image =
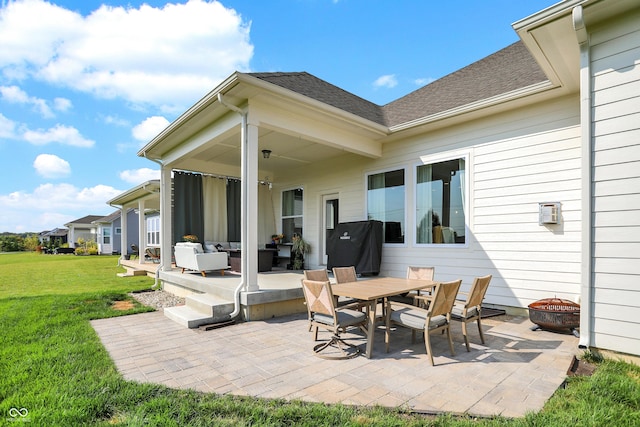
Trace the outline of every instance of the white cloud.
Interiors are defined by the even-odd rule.
[[[385,75],[381,76],[377,79],[375,81],[373,84],[376,88],[380,87],[391,88],[395,87],[398,83],[398,82],[395,75],[391,74],[392,75]]]
[[[137,125],[132,129],[132,134],[135,139],[143,143],[147,143],[151,140],[167,127],[170,123],[167,119],[161,116],[153,116],[149,117]]]
[[[54,99],[54,108],[55,110],[64,112],[69,110],[72,106],[72,104],[71,100],[64,98],[58,97]]]
[[[0,94],[5,101],[18,104],[25,104],[30,105],[45,118],[52,118],[54,115],[50,108],[47,104],[46,100],[39,98],[30,96],[17,86],[0,86]]]
[[[41,231],[61,227],[67,222],[90,214],[97,215],[106,215],[114,210],[105,203],[109,200],[122,193],[122,191],[106,185],[98,185],[81,189],[67,183],[55,184],[48,183],[37,187],[32,193],[20,191],[0,195],[0,204],[3,208],[0,212],[0,231]]]
[[[95,141],[84,138],[76,128],[58,124],[57,125],[47,130],[26,130],[22,136],[25,141],[35,145],[45,145],[51,143],[58,143],[65,145],[80,147],[92,147],[95,143]]]
[[[41,0],[10,2],[3,10],[2,21],[3,30],[0,34],[0,68],[5,75],[13,78],[33,76],[51,83],[94,94],[103,98],[122,98],[134,103],[149,104],[163,108],[167,111],[181,111],[199,98],[234,71],[247,71],[254,50],[249,40],[250,23],[244,21],[235,10],[226,8],[217,1],[190,0],[184,4],[166,4],[161,9],[144,4],[138,8],[102,6],[87,17]]]
[[[119,176],[122,180],[131,184],[136,185],[143,183],[147,181],[160,178],[160,171],[147,168],[142,168],[134,170],[127,170],[120,172]]]
[[[70,164],[65,160],[55,155],[49,154],[41,154],[36,157],[33,166],[38,174],[46,178],[57,178],[69,175],[71,172]]]
[[[126,119],[115,116],[109,115],[103,117],[103,119],[104,123],[113,125],[121,127],[125,127],[129,126],[130,122]]]
[[[15,131],[15,122],[7,118],[0,113],[0,138],[15,138],[14,129]]]

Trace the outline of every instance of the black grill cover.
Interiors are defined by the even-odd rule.
[[[380,272],[381,255],[383,238],[383,223],[379,221],[370,220],[372,221],[363,221],[340,223],[329,234],[327,242],[328,268],[338,267],[355,266],[356,273],[365,275],[369,274],[376,275]]]

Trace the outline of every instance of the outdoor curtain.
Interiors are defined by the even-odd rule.
[[[211,176],[203,176],[203,193],[204,215],[204,236],[203,241],[220,242],[224,242],[228,241],[227,209],[227,195],[226,186],[227,180],[223,178]]]
[[[227,212],[227,222],[228,241],[233,242],[241,242],[241,180],[229,179],[227,182],[226,195],[227,193],[227,204],[226,208]]]
[[[274,210],[272,196],[272,191],[268,185],[258,184],[258,243],[271,243],[271,237],[276,231],[276,227]]]
[[[204,235],[203,200],[202,175],[182,172],[174,172],[174,237],[175,241],[182,241],[184,236],[189,234],[197,236],[200,241],[203,241]]]

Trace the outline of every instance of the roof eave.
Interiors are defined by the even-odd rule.
[[[160,186],[160,180],[149,180],[124,192],[112,199],[106,202],[109,205],[115,207],[123,207],[132,202],[150,194],[159,194]]]
[[[153,150],[171,137],[174,132],[206,108],[217,101],[218,93],[222,93],[237,84],[241,73],[235,72],[226,79],[187,110],[171,123],[148,143],[136,153],[139,157],[143,157],[151,159],[160,160],[161,156],[156,155]]]

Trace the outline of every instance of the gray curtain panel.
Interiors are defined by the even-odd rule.
[[[203,192],[202,175],[198,174],[181,172],[174,172],[174,237],[175,241],[182,241],[184,235],[190,234],[195,235],[202,241],[204,240]]]
[[[227,183],[227,216],[228,238],[229,242],[241,242],[241,180],[229,179]]]

